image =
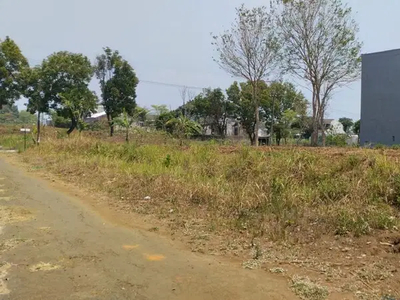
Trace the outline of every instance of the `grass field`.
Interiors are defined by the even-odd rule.
[[[24,154],[25,159],[67,177],[73,181],[83,180],[89,185],[128,202],[140,212],[164,215],[166,211],[174,210],[174,219],[179,224],[184,219],[199,219],[209,231],[239,231],[255,237],[264,236],[274,239],[283,239],[295,242],[299,239],[317,238],[321,234],[351,234],[357,236],[369,234],[374,230],[391,229],[398,225],[400,202],[400,151],[390,150],[373,150],[328,148],[324,149],[302,148],[252,148],[244,146],[221,146],[211,142],[203,143],[193,142],[183,147],[155,134],[147,139],[127,144],[118,141],[88,136],[76,136],[69,138],[57,138],[58,134],[53,132],[53,137],[48,138],[38,147],[30,147]],[[15,135],[2,135],[0,143],[5,146],[17,145],[20,150],[23,143],[23,137]],[[311,236],[300,236],[297,232],[306,232],[311,223],[316,229]],[[146,197],[153,199],[146,204],[142,200]]]
[[[363,237],[398,234],[400,211],[400,150],[386,149],[277,147],[252,148],[244,145],[224,145],[214,142],[186,142],[184,146],[164,134],[138,132],[133,134],[131,144],[123,143],[123,137],[107,138],[99,133],[84,133],[67,138],[59,132],[49,129],[40,146],[30,145],[29,149],[21,154],[26,162],[33,166],[53,173],[68,181],[109,196],[110,201],[121,201],[134,212],[153,216],[166,222],[172,231],[190,232],[199,239],[209,239],[208,235],[215,235],[230,241],[242,239],[251,245],[252,259],[258,259],[266,255],[261,246],[264,240],[290,247],[301,244],[305,253],[311,253],[320,262],[312,264],[312,268],[325,271],[333,267],[326,261],[331,255],[322,253],[337,248],[325,245],[327,239],[334,241],[338,236],[352,245],[354,237],[364,243]],[[367,269],[364,262],[356,267],[360,271],[349,270],[359,284],[349,290],[355,292],[367,282],[370,287],[376,282],[378,290],[391,285],[399,276],[391,278],[390,269],[397,258],[382,256],[378,259],[371,256],[371,262]],[[24,136],[8,132],[0,135],[0,145],[22,149]],[[338,245],[337,249],[339,258],[348,261],[349,254],[346,247]],[[344,274],[335,271],[328,274],[340,281]],[[361,245],[355,252],[355,256],[363,249]],[[369,293],[377,293],[373,288]],[[359,299],[379,299],[364,297]]]

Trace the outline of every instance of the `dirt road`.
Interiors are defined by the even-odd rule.
[[[290,291],[285,280],[263,271],[251,271],[242,269],[238,263],[220,261],[213,257],[195,254],[178,247],[171,241],[156,234],[138,229],[128,229],[108,222],[99,214],[79,199],[72,197],[49,186],[48,182],[35,178],[18,168],[12,166],[0,156],[0,299],[24,300],[33,299],[102,299],[107,300],[120,299],[195,299],[203,300],[212,299],[297,299]]]

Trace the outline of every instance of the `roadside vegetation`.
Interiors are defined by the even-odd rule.
[[[185,146],[161,133],[132,133],[134,142],[130,144],[88,135],[75,136],[70,138],[57,138],[57,133],[52,132],[53,137],[46,140],[39,148],[33,146],[23,154],[26,160],[63,176],[71,181],[78,182],[122,199],[131,205],[133,210],[143,213],[154,213],[171,220],[177,227],[194,220],[200,220],[199,225],[209,231],[240,233],[251,238],[258,237],[295,242],[316,239],[322,235],[351,235],[358,236],[371,234],[375,230],[388,230],[398,226],[400,199],[400,168],[396,161],[399,155],[393,150],[370,150],[351,148],[318,149],[297,147],[265,148],[256,149],[245,145],[224,146],[214,142],[185,142]],[[3,135],[0,142],[4,146],[19,145],[23,144],[23,136]],[[148,195],[152,201],[143,201]]]

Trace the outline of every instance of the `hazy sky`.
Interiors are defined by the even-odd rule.
[[[119,50],[135,69],[140,80],[160,82],[197,87],[221,87],[225,89],[232,83],[233,79],[218,67],[212,60],[213,52],[210,33],[218,33],[228,28],[235,16],[235,10],[244,0],[204,0],[200,1],[188,0],[60,0],[0,0],[0,38],[8,35],[16,41],[32,65],[40,63],[45,57],[56,51],[64,50],[83,53],[93,60],[101,51],[102,47],[107,46]],[[398,15],[400,8],[400,0],[349,0],[348,3],[354,8],[356,18],[360,25],[360,38],[364,43],[363,53],[400,48],[400,36],[397,31],[400,26]],[[328,113],[329,117],[337,118],[347,116],[354,119],[359,118],[360,104],[360,83],[358,82],[337,92],[332,100]],[[174,108],[182,103],[178,88],[141,82],[138,87],[138,104],[149,108],[151,104],[166,104]],[[245,2],[248,7],[268,4],[268,0],[249,0]],[[95,83],[93,89],[99,90]]]

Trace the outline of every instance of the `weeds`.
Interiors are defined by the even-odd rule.
[[[328,289],[324,286],[322,286],[313,282],[308,278],[306,277],[301,277],[295,276],[292,278],[292,282],[291,286],[293,290],[301,299],[306,300],[322,300],[327,299],[329,293]]]
[[[201,220],[199,225],[214,231],[229,231],[236,234],[244,234],[250,238],[265,236],[274,240],[308,238],[313,238],[323,234],[352,234],[358,236],[368,234],[375,230],[391,229],[398,225],[400,190],[400,167],[393,158],[380,151],[361,149],[329,149],[321,150],[298,148],[274,148],[270,151],[242,146],[222,146],[214,142],[193,142],[183,147],[161,135],[136,133],[131,136],[134,143],[128,144],[103,137],[85,135],[59,139],[57,132],[45,137],[40,147],[30,147],[24,155],[25,160],[34,165],[40,165],[73,181],[102,191],[130,203],[136,212],[157,214],[170,217],[175,227],[186,224],[185,220]],[[0,144],[12,146],[21,142],[22,135],[1,135]],[[154,201],[141,201],[146,196],[150,196]],[[315,224],[312,234],[310,234],[310,224]],[[175,213],[166,213],[172,208]]]

